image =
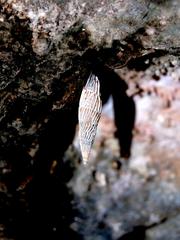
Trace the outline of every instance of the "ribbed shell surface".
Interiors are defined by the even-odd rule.
[[[84,165],[85,164],[86,164],[89,158],[91,149],[94,141],[97,129],[97,127],[100,117],[102,109],[102,103],[100,97],[100,84],[98,79],[95,75],[91,74],[89,77],[87,82],[85,86],[82,91],[81,98],[80,96],[79,109],[78,115],[79,123],[79,136],[80,146]]]

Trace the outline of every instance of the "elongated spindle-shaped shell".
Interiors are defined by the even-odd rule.
[[[91,74],[89,77],[87,82],[85,86],[82,91],[79,104],[79,110],[78,114],[79,122],[79,139],[83,162],[85,165],[88,161],[90,156],[91,149],[95,138],[97,127],[100,117],[102,109],[102,103],[100,97],[100,84],[98,79],[95,75]]]

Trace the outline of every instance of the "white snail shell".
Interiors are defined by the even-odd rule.
[[[92,74],[91,74],[88,79],[86,84],[82,91],[79,104],[78,116],[79,122],[79,139],[82,156],[83,162],[85,164],[87,163],[89,159],[92,146],[95,138],[96,132],[102,109],[102,103],[100,97],[100,85],[98,77]]]

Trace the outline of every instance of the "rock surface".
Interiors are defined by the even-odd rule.
[[[124,162],[119,156],[117,140],[113,136],[114,128],[112,114],[107,111],[102,116],[99,126],[99,130],[89,166],[86,170],[81,166],[77,169],[70,183],[70,188],[73,190],[75,198],[75,207],[81,212],[80,217],[74,220],[72,227],[83,234],[84,239],[137,239],[175,239],[180,238],[178,218],[180,213],[180,200],[179,185],[180,177],[178,169],[180,155],[178,150],[180,145],[179,124],[180,113],[179,109],[180,99],[179,93],[180,85],[179,80],[179,66],[170,73],[165,76],[161,76],[159,80],[148,79],[148,75],[149,71],[144,71],[143,79],[138,77],[139,87],[144,89],[142,93],[135,96],[136,110],[136,118],[131,157],[128,162]],[[173,76],[178,77],[178,79],[171,77]],[[109,132],[106,132],[109,125]]]
[[[157,1],[143,0],[104,0],[100,1],[70,0],[31,0],[0,0],[0,193],[0,239],[41,239],[49,234],[51,239],[117,239],[132,231],[134,227],[143,226],[148,239],[165,239],[167,224],[172,234],[169,239],[179,240],[178,219],[180,200],[178,189],[179,183],[179,136],[179,69],[180,2],[176,0]],[[113,99],[118,100],[119,92],[123,101],[127,100],[124,88],[128,87],[127,93],[136,105],[136,118],[132,151],[129,166],[121,167],[118,141],[113,137],[116,128],[112,119],[105,115],[102,120],[93,152],[90,167],[85,169],[79,166],[79,156],[76,157],[70,149],[63,162],[63,155],[73,140],[77,121],[77,110],[80,94],[89,74],[92,70],[103,76],[101,82],[103,88],[104,103],[107,99],[106,90],[122,87]],[[107,69],[110,77],[113,70],[117,73],[121,82],[111,88],[112,80],[104,81]],[[109,130],[102,127],[108,123]],[[71,204],[72,199],[75,205]]]

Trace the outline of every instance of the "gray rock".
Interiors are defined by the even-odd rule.
[[[0,0],[0,150],[0,194],[2,194],[0,210],[2,218],[2,230],[4,239],[4,229],[13,229],[20,234],[20,239],[29,239],[43,238],[36,235],[30,237],[29,233],[43,230],[46,238],[49,231],[52,237],[61,229],[66,229],[58,238],[70,233],[70,224],[74,231],[83,235],[85,239],[116,239],[131,231],[134,226],[139,225],[149,226],[179,211],[180,204],[178,188],[173,177],[178,180],[178,173],[173,171],[166,179],[158,179],[159,170],[161,165],[153,166],[133,164],[130,168],[124,165],[122,172],[112,167],[114,156],[105,149],[100,153],[99,162],[86,169],[79,167],[77,158],[74,172],[56,170],[65,167],[62,163],[62,156],[73,140],[77,119],[77,108],[81,90],[94,66],[105,66],[113,69],[118,68],[117,72],[127,83],[129,87],[134,84],[134,92],[141,97],[136,88],[139,84],[147,96],[148,90],[153,96],[154,92],[144,85],[144,81],[149,82],[149,78],[159,79],[168,72],[175,74],[175,81],[179,81],[179,39],[180,2],[176,0],[157,1],[143,0],[95,0],[91,1],[83,0],[34,0],[30,1],[22,0]],[[72,179],[69,184],[74,199],[75,207],[80,214],[76,216],[74,221],[69,217],[70,213],[64,213],[64,209],[70,210],[71,200],[65,183],[69,181],[71,175]],[[168,139],[172,138],[172,133],[168,128],[169,120],[164,123],[166,129],[164,135],[157,131],[161,138]],[[166,95],[157,88],[158,94],[164,96],[165,106],[174,94]],[[29,213],[33,205],[31,201],[36,204],[34,218],[29,220]],[[28,230],[23,236],[22,227],[24,223]],[[38,224],[38,228],[30,229],[34,221]],[[148,131],[148,143],[154,140]],[[135,152],[141,151],[143,144],[139,144]],[[176,141],[171,148],[172,152],[176,149]],[[156,234],[149,230],[148,237]],[[130,73],[135,74],[135,78],[128,77]],[[165,147],[170,143],[162,141]],[[33,192],[36,200],[30,198]],[[177,170],[176,161],[173,166]],[[138,166],[143,166],[140,172]],[[42,228],[39,226],[42,220]]]
[[[166,222],[163,224],[159,226],[147,231],[147,240],[152,240],[150,239],[157,240],[162,240],[162,239],[166,240],[170,239],[174,240],[178,240],[180,237],[180,230],[179,232],[180,227],[179,220],[180,220],[180,216],[178,215],[171,219],[171,218]]]

